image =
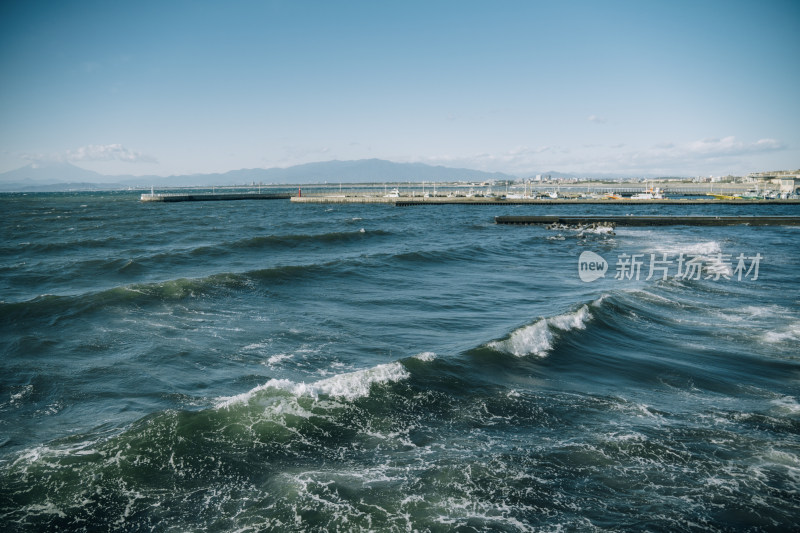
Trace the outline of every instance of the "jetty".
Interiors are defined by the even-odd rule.
[[[656,199],[640,199],[624,198],[618,199],[602,198],[598,199],[584,198],[532,199],[528,198],[516,199],[500,198],[496,199],[478,198],[428,198],[426,199],[395,199],[395,205],[399,207],[431,205],[563,205],[590,204],[633,205],[735,205],[800,204],[800,200],[792,199],[737,199],[693,198]]]
[[[532,198],[478,197],[434,197],[412,196],[391,197],[372,195],[305,195],[301,197],[291,196],[291,203],[314,204],[391,204],[399,207],[418,206],[462,205],[492,205],[496,206],[509,205],[569,205],[592,204],[629,205],[742,205],[768,205],[773,204],[784,205],[791,204],[800,205],[800,199],[719,199],[707,197],[695,198],[641,199],[623,198],[619,199],[567,198],[550,199]]]
[[[602,226],[659,226],[676,225],[699,226],[726,226],[739,225],[762,226],[778,226],[782,225],[795,226],[800,226],[800,216],[662,216],[646,215],[636,216],[632,215],[612,216],[571,216],[546,215],[542,216],[497,216],[494,221],[498,224],[523,225],[542,225],[587,226],[591,225]]]
[[[565,198],[550,199],[532,198],[480,197],[432,197],[412,196],[392,197],[373,195],[317,195],[299,196],[287,193],[235,192],[154,193],[142,193],[140,198],[141,202],[185,202],[251,200],[289,200],[293,203],[304,204],[381,204],[401,207],[418,206],[463,205],[503,206],[518,205],[570,205],[593,204],[618,205],[760,205],[800,205],[800,199],[751,199],[681,198],[659,199],[639,199],[623,198],[619,199]]]
[[[388,204],[395,205],[399,198],[395,197],[389,197],[370,195],[350,195],[346,196],[340,195],[307,195],[302,196],[291,196],[291,203],[314,204],[347,204],[351,203],[366,204]]]
[[[196,193],[192,194],[174,193],[143,193],[139,199],[143,202],[182,202],[215,201],[250,200],[284,200],[288,199],[292,196],[287,193],[275,193],[236,192],[232,193]]]

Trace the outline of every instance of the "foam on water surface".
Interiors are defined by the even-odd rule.
[[[553,343],[557,334],[554,330],[565,331],[585,329],[587,323],[592,317],[587,305],[583,305],[576,311],[541,319],[530,325],[517,329],[506,339],[489,343],[489,347],[520,357],[528,355],[545,356],[553,347]]]
[[[411,375],[400,362],[387,363],[389,364],[378,365],[372,368],[338,375],[311,383],[299,383],[286,379],[271,379],[266,383],[239,395],[219,399],[216,404],[218,408],[225,408],[240,403],[247,403],[259,392],[271,389],[285,391],[297,396],[306,396],[316,399],[322,396],[326,396],[352,400],[369,395],[372,384],[379,384],[397,382],[407,378]]]

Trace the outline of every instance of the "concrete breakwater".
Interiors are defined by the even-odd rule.
[[[322,196],[291,196],[291,203],[316,204],[347,203],[368,203],[395,204],[401,198],[395,197],[391,197],[362,195],[346,196],[340,195],[326,195]]]
[[[702,205],[706,204],[721,205],[754,205],[777,204],[800,204],[800,200],[776,199],[732,199],[698,198],[654,199],[633,199],[629,198],[613,199],[567,198],[551,199],[515,199],[459,198],[431,198],[423,200],[405,199],[396,199],[395,205],[399,207],[410,206],[459,204],[476,205],[564,205],[587,204],[638,205],[650,205],[654,204],[669,205]]]
[[[142,194],[140,198],[141,202],[169,202],[220,201],[243,200],[266,200],[289,199],[292,195],[281,193],[250,193],[213,193],[179,194],[164,193],[166,194],[150,193]]]
[[[579,227],[586,226],[657,226],[674,225],[707,226],[749,225],[753,226],[776,225],[785,225],[800,226],[800,216],[646,216],[570,216],[548,215],[545,216],[499,216],[494,218],[497,224],[525,225],[545,224],[550,225],[559,225]]]
[[[655,204],[668,205],[758,205],[775,204],[784,205],[791,204],[800,205],[800,199],[719,199],[707,197],[692,198],[644,199],[624,198],[620,199],[570,198],[544,199],[539,198],[465,197],[384,196],[376,195],[319,195],[299,196],[287,193],[228,192],[222,193],[201,193],[149,193],[141,194],[140,201],[145,202],[183,202],[249,200],[289,200],[293,203],[308,204],[388,204],[400,207],[415,206],[454,205],[569,205],[588,204],[639,205]]]
[[[391,204],[401,207],[412,206],[451,205],[563,205],[588,204],[641,205],[655,204],[672,205],[701,205],[705,204],[724,205],[800,204],[800,200],[790,199],[732,199],[696,198],[653,199],[649,200],[625,198],[615,199],[566,198],[548,199],[518,198],[514,199],[498,197],[433,197],[411,196],[394,197],[359,195],[348,196],[342,195],[321,195],[315,196],[290,197],[292,203],[315,204],[370,203]]]

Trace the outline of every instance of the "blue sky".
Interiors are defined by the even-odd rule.
[[[8,0],[0,8],[0,173],[39,160],[59,160],[107,174],[162,175],[219,172],[241,168],[285,166],[315,161],[370,158],[459,166],[524,175],[546,171],[648,175],[704,175],[800,168],[800,1],[717,1],[379,1],[73,2]]]

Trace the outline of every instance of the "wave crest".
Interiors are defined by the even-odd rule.
[[[547,318],[543,318],[530,325],[515,330],[505,339],[491,342],[487,345],[496,350],[520,357],[531,355],[542,357],[546,356],[553,347],[556,331],[582,330],[586,328],[586,322],[591,320],[592,316],[587,305],[584,305],[576,311]]]
[[[295,396],[307,396],[317,399],[321,396],[335,397],[351,401],[361,397],[368,396],[372,385],[396,382],[409,378],[410,374],[400,362],[393,362],[358,371],[338,375],[308,384],[304,382],[297,383],[287,379],[271,379],[267,383],[258,386],[245,393],[230,397],[219,398],[216,408],[226,408],[239,403],[247,403],[260,392],[266,390],[280,390],[288,392]]]

